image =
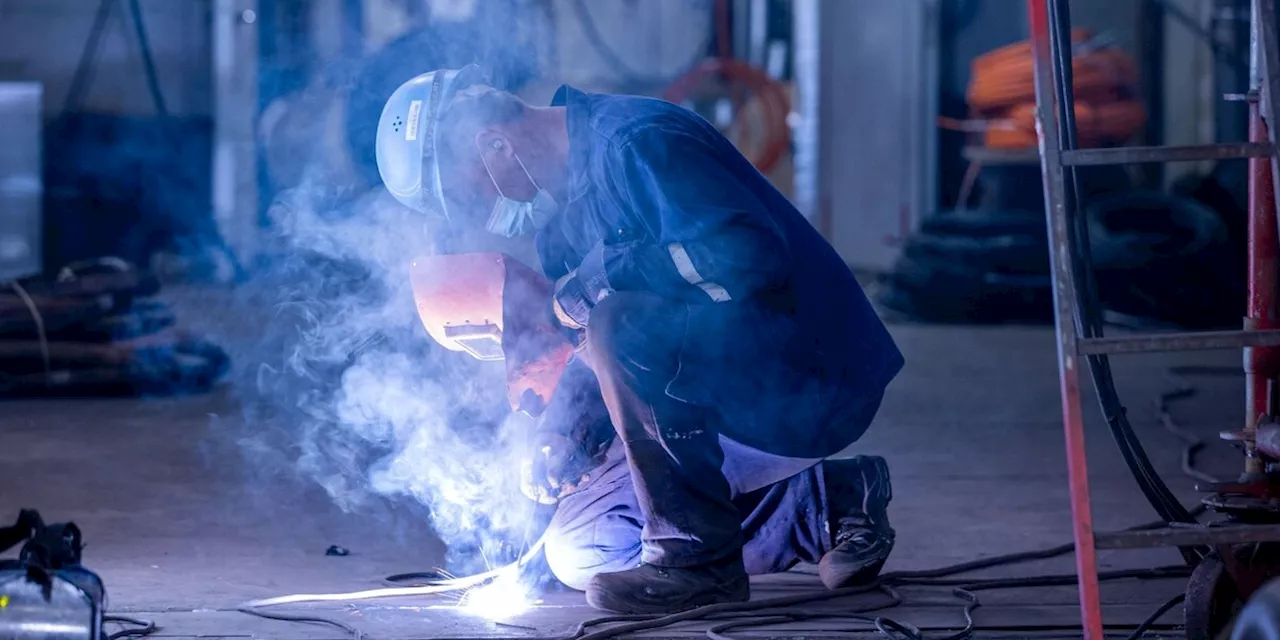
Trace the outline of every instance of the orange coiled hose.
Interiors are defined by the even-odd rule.
[[[746,93],[736,102],[757,107],[759,117],[759,126],[752,127],[745,116],[735,116],[731,138],[759,171],[766,174],[773,169],[789,149],[791,138],[787,118],[791,108],[789,90],[785,85],[771,77],[766,71],[746,62],[732,58],[708,58],[668,86],[662,95],[664,99],[679,104],[692,97],[701,89],[706,89],[717,81],[725,85],[721,90],[731,95]]]
[[[1119,48],[1091,44],[1092,33],[1085,29],[1075,29],[1071,36],[1077,51],[1073,57],[1073,84],[1080,145],[1084,147],[1114,146],[1125,142],[1139,132],[1146,122],[1146,111],[1134,92],[1138,77],[1135,61]],[[1024,148],[1036,146],[1034,73],[1032,53],[1029,42],[1024,41],[997,49],[975,59],[971,66],[971,80],[965,96],[973,117],[983,123],[975,126],[955,126],[943,121],[943,126],[983,131],[983,146],[999,148]]]
[[[1084,148],[1094,148],[1120,144],[1131,138],[1145,125],[1146,111],[1138,101],[1129,100],[1118,102],[1092,104],[1076,101],[1075,106],[1079,147]],[[1010,126],[1006,129],[996,128],[987,130],[984,134],[984,144],[989,147],[1004,148],[1035,147],[1038,143],[1035,131],[1035,104],[1022,103],[1009,111],[1006,121]]]

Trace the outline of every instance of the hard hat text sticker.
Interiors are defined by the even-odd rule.
[[[421,112],[422,104],[422,100],[415,100],[410,103],[406,124],[405,137],[406,141],[414,141],[418,139],[419,117]]]

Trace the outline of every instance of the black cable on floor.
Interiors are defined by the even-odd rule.
[[[246,607],[242,607],[235,610],[249,615],[272,620],[321,624],[344,630],[351,636],[352,640],[361,640],[363,636],[358,628],[340,621],[316,616],[297,615],[274,613]]]
[[[730,629],[752,628],[758,630],[763,627],[779,624],[818,620],[848,620],[860,622],[867,626],[855,628],[823,628],[822,633],[864,633],[872,629],[892,639],[903,638],[910,640],[926,640],[923,631],[911,624],[897,621],[887,617],[864,615],[873,611],[900,604],[900,598],[895,601],[879,605],[862,607],[851,611],[811,611],[786,609],[771,613],[768,618],[763,615],[739,619],[732,615],[727,616],[731,622],[713,627],[705,633],[712,640],[734,640],[722,634]],[[974,628],[973,612],[980,604],[975,595],[963,589],[952,589],[952,595],[965,602],[962,614],[965,620],[965,630],[935,640],[958,640],[969,634]],[[881,585],[880,591],[897,596],[896,592],[890,587]]]
[[[1189,375],[1204,375],[1242,377],[1244,371],[1240,368],[1193,366],[1169,367],[1164,375],[1173,387],[1159,395],[1155,403],[1157,415],[1164,428],[1183,442],[1184,446],[1181,457],[1181,471],[1189,477],[1202,482],[1217,483],[1220,479],[1196,468],[1195,457],[1207,444],[1203,439],[1181,427],[1170,412],[1173,403],[1189,399],[1198,393],[1197,387],[1182,377]]]
[[[114,623],[130,625],[134,625],[135,628],[129,628],[118,631],[107,636],[109,640],[117,640],[128,637],[141,637],[149,635],[159,630],[154,621],[146,620],[115,614],[103,615],[103,623]]]
[[[688,621],[730,619],[732,624],[714,626],[706,635],[713,640],[733,640],[723,634],[730,628],[741,629],[779,624],[787,617],[791,621],[810,619],[855,619],[870,623],[877,630],[889,637],[925,640],[923,632],[884,616],[869,617],[862,613],[900,605],[902,601],[893,586],[941,586],[944,581],[900,579],[888,574],[878,584],[819,593],[766,599],[743,603],[731,603],[712,605],[664,616],[655,616],[587,634],[585,629],[621,618],[613,617],[584,621],[572,635],[561,640],[608,640],[626,634],[657,629]],[[1001,579],[972,580],[951,580],[946,583],[963,583],[952,589],[952,594],[966,603],[964,609],[965,627],[957,632],[936,640],[963,640],[971,636],[977,627],[972,614],[981,604],[974,591],[1000,589],[1075,585],[1077,578],[1074,574],[1064,574]],[[793,612],[785,608],[868,593],[881,591],[890,596],[890,602],[841,612]],[[1099,573],[1099,581],[1111,581],[1125,579],[1154,579],[1189,576],[1191,570],[1183,565],[1153,569],[1131,570]],[[1147,628],[1174,605],[1165,604],[1158,613],[1150,618]],[[625,616],[620,619],[631,620],[637,616]]]
[[[381,581],[387,586],[393,587],[416,586],[425,586],[438,581],[446,579],[449,577],[438,571],[426,571],[424,572],[412,572],[396,574],[386,577]]]
[[[1128,637],[1127,640],[1137,640],[1143,636],[1158,619],[1174,607],[1181,603],[1185,600],[1185,593],[1182,593],[1169,600],[1158,608],[1140,624],[1135,629]]]
[[[712,619],[727,614],[735,615],[748,613],[755,617],[770,615],[787,615],[786,611],[775,612],[774,609],[816,603],[849,596],[858,595],[879,591],[889,596],[890,603],[877,605],[872,610],[896,606],[901,603],[901,596],[890,587],[882,584],[875,584],[862,587],[854,587],[823,592],[771,598],[759,601],[714,604],[667,615],[656,615],[600,631],[570,635],[563,640],[604,640],[625,634],[661,628],[688,621]],[[602,623],[605,618],[586,621],[578,626],[579,632]],[[740,627],[747,626],[745,619]]]

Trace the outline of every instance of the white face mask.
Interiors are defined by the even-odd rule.
[[[530,174],[518,155],[513,155],[537,191],[533,200],[529,202],[514,200],[505,195],[495,179],[482,153],[481,158],[486,170],[499,194],[486,225],[486,231],[507,237],[513,237],[534,232],[548,222],[559,210],[559,203],[548,191],[540,187]]]

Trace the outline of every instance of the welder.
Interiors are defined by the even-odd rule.
[[[720,132],[692,111],[654,98],[588,93],[563,85],[549,106],[536,106],[490,86],[479,67],[429,72],[402,85],[384,106],[375,150],[384,185],[399,201],[454,226],[530,239],[555,292],[547,310],[579,348],[538,425],[527,494],[557,507],[546,538],[545,556],[552,573],[598,608],[627,613],[659,613],[749,599],[749,575],[784,571],[802,562],[816,563],[825,586],[837,588],[873,581],[893,548],[895,534],[886,517],[892,489],[885,460],[875,455],[830,460],[857,440],[869,426],[904,359],[847,265],[805,218]],[[616,436],[599,463],[581,477],[582,440],[567,425],[599,408]]]

